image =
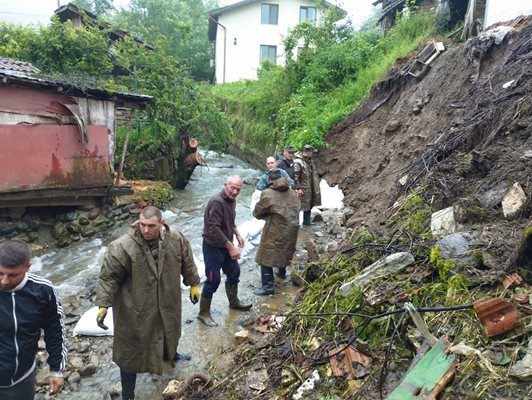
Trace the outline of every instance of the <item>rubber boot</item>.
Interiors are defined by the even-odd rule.
[[[231,286],[227,285],[226,284],[225,288],[228,300],[229,300],[229,306],[231,309],[235,309],[245,311],[249,310],[252,306],[252,304],[244,304],[239,300],[238,295],[238,284],[236,284]]]
[[[198,319],[206,325],[209,326],[213,327],[218,325],[212,318],[210,312],[212,298],[207,298],[202,294],[200,298],[200,310],[198,315]]]
[[[278,268],[278,269],[275,273],[275,275],[279,277],[281,279],[285,279],[286,277],[286,268]]]
[[[131,373],[125,372],[120,368],[120,372],[122,391],[122,400],[134,400],[135,396],[134,397],[134,392],[136,384],[136,380],[137,374],[135,373]]]
[[[273,270],[271,267],[263,266],[261,264],[261,272],[262,288],[255,290],[254,294],[259,296],[270,295],[274,295],[274,283]]]
[[[304,211],[303,214],[303,225],[311,225],[311,212],[310,210],[308,211]]]

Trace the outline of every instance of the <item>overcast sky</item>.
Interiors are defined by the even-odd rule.
[[[69,1],[61,0],[0,0],[0,20],[14,22],[24,24],[35,24],[40,23],[45,25],[49,23],[50,19],[55,9],[62,5],[68,4]],[[370,15],[372,6],[370,4],[376,0],[329,0],[329,2],[336,4],[346,10],[353,21],[357,25],[368,16]],[[238,2],[240,0],[220,0],[220,5],[230,5]],[[114,5],[122,5],[127,3],[127,0],[114,0]]]

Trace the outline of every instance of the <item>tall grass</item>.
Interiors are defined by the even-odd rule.
[[[232,83],[213,87],[213,93],[227,114],[233,127],[235,141],[243,150],[248,149],[264,153],[270,153],[288,143],[301,148],[306,142],[322,147],[324,137],[330,129],[356,109],[369,92],[374,83],[382,79],[398,59],[406,56],[428,37],[435,33],[435,26],[432,16],[418,12],[406,18],[398,18],[397,25],[385,34],[377,31],[356,33],[348,40],[315,50],[311,55],[293,62],[286,67],[268,66],[260,71],[258,80]]]

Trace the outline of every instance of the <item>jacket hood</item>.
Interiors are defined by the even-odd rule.
[[[288,180],[286,178],[282,177],[272,182],[269,186],[272,189],[278,191],[283,192],[287,191],[290,187]]]

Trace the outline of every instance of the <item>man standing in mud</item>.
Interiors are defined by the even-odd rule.
[[[53,395],[60,392],[64,383],[63,373],[66,365],[67,352],[65,328],[63,322],[63,311],[56,292],[50,281],[28,272],[30,268],[31,251],[26,243],[16,240],[8,240],[0,243],[0,400],[34,400],[36,381],[36,368],[35,357],[39,348],[38,343],[43,329],[50,370],[49,377],[49,394]]]
[[[120,368],[123,400],[133,400],[137,373],[147,372],[161,375],[166,366],[172,368],[179,357],[176,351],[181,333],[181,300],[180,279],[182,275],[184,285],[191,285],[190,299],[194,305],[198,300],[200,293],[199,285],[200,281],[189,242],[179,231],[170,229],[164,222],[161,211],[157,207],[147,206],[142,210],[138,221],[132,225],[127,233],[110,244],[105,255],[98,282],[96,303],[99,307],[97,322],[100,327],[107,329],[104,322],[108,307],[113,307],[114,330],[113,351],[113,360]]]
[[[269,187],[262,192],[260,199],[255,206],[253,213],[254,217],[266,221],[255,260],[261,266],[261,275],[262,287],[253,293],[257,295],[274,295],[274,285],[273,268],[279,268],[277,275],[283,278],[286,276],[286,266],[290,264],[295,250],[299,228],[299,220],[300,200],[298,195],[290,188],[286,179],[281,176],[280,169],[274,169],[269,172]]]
[[[236,198],[242,189],[243,183],[239,176],[229,176],[224,183],[223,190],[211,198],[206,207],[204,217],[203,242],[202,246],[207,280],[204,284],[200,301],[200,310],[198,319],[208,326],[217,326],[210,313],[212,298],[221,283],[221,270],[226,275],[225,288],[230,308],[245,311],[251,309],[251,304],[243,304],[238,297],[238,286],[240,274],[240,267],[237,260],[241,257],[240,249],[246,244],[235,226],[236,211]],[[239,248],[233,244],[233,236],[238,242]]]
[[[303,225],[311,225],[311,211],[312,207],[321,205],[321,196],[319,184],[319,178],[314,164],[312,160],[315,150],[313,146],[305,144],[302,155],[297,157],[294,162],[295,170],[295,177],[297,188],[296,190],[301,198],[301,209],[303,212]]]

